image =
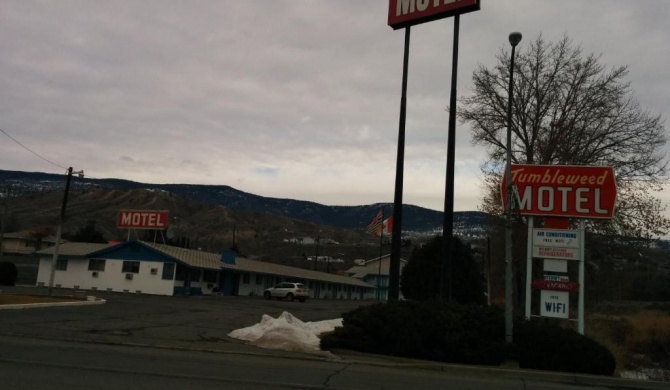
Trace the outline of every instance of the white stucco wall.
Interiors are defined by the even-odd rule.
[[[76,289],[139,293],[161,295],[173,295],[174,280],[162,280],[163,262],[140,262],[139,272],[133,274],[132,279],[126,279],[126,273],[122,272],[123,261],[106,259],[104,271],[97,271],[98,277],[92,277],[93,271],[88,271],[89,259],[69,259],[66,271],[56,270],[54,277],[54,286]],[[48,287],[51,267],[51,259],[42,258],[39,265],[37,283]],[[155,274],[150,273],[152,268],[156,270]]]
[[[248,283],[244,283],[244,271],[238,275],[239,281],[238,296],[263,296],[264,290],[268,287],[274,285],[274,277],[262,274],[247,272],[245,273],[249,275],[249,279]],[[261,276],[260,284],[257,284],[257,276]]]
[[[218,277],[216,282],[207,282],[202,280],[204,275],[202,271],[198,281],[190,280],[190,288],[201,288],[202,293],[205,295],[211,295],[216,287],[218,286]],[[183,286],[184,282],[182,281],[176,281],[175,284],[177,286]]]
[[[162,280],[163,267],[164,263],[152,261],[140,261],[139,273],[133,273],[132,279],[126,279],[126,273],[122,272],[123,260],[105,259],[105,271],[97,271],[97,277],[92,277],[93,271],[88,270],[89,264],[89,259],[68,259],[67,271],[55,270],[54,286],[72,289],[93,290],[164,295],[173,295],[175,286],[183,286],[185,281]],[[313,298],[348,299],[375,299],[374,289],[370,289],[361,297],[361,287],[352,286],[316,281],[306,281]],[[278,283],[280,279],[285,282],[287,277],[253,273],[249,272],[248,284],[244,282],[243,273],[237,274],[238,280],[238,296],[262,296],[265,289]],[[37,285],[48,286],[51,266],[51,258],[41,258],[39,264]],[[200,287],[204,295],[212,294],[214,289],[220,283],[203,281],[204,274],[201,270],[198,280],[190,280],[190,288]],[[260,275],[260,284],[257,284],[257,275]],[[150,272],[152,268],[156,269],[155,275]]]

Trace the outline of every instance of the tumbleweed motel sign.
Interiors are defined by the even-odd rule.
[[[616,185],[613,167],[581,166],[528,165],[511,165],[511,175],[516,205],[513,209],[528,217],[527,267],[525,316],[528,320],[531,316],[531,288],[540,291],[539,316],[573,320],[570,310],[570,293],[578,293],[578,308],[577,312],[578,332],[584,334],[584,219],[613,219],[616,197]],[[532,276],[533,259],[541,259],[543,263],[543,279],[533,281]],[[568,274],[568,262],[579,262],[578,282],[570,281]],[[545,228],[533,228],[533,216],[545,217]],[[567,230],[569,218],[581,218],[578,230]],[[501,188],[504,210],[506,207],[506,175],[503,175]]]

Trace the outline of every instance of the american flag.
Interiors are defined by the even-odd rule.
[[[383,227],[383,209],[380,209],[379,211],[369,224],[367,225],[366,230],[369,234],[374,235],[379,235]]]

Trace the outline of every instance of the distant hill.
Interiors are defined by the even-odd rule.
[[[354,206],[329,206],[306,201],[265,197],[241,191],[226,185],[156,184],[142,183],[119,179],[94,179],[73,177],[71,188],[75,191],[95,189],[126,190],[150,190],[163,192],[200,203],[225,207],[230,210],[251,212],[276,215],[321,225],[329,225],[337,228],[359,230],[363,229],[380,208],[384,209],[385,215],[392,215],[393,204],[388,203]],[[11,196],[20,196],[42,194],[50,192],[62,192],[65,184],[65,175],[30,172],[0,170],[0,195],[4,195],[3,185],[12,191]],[[420,232],[441,231],[443,220],[443,212],[412,205],[403,205],[403,231],[416,231]],[[490,215],[480,212],[454,212],[454,226],[455,232],[466,235],[482,235],[489,221]]]

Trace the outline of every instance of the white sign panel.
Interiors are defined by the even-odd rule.
[[[569,318],[569,292],[561,291],[542,290],[540,300],[541,307],[540,308],[540,315],[543,317],[547,317],[567,319]]]
[[[550,229],[533,229],[533,246],[555,247],[579,249],[581,246],[581,232],[578,230]]]
[[[545,259],[544,262],[544,271],[546,272],[550,272],[567,273],[568,271],[568,265],[566,260]]]

